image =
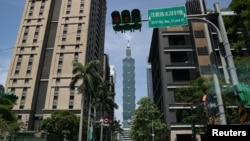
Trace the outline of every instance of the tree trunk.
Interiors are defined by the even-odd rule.
[[[82,141],[82,130],[83,122],[83,118],[84,104],[84,97],[82,93],[81,107],[80,118],[79,132],[78,137],[78,141]]]

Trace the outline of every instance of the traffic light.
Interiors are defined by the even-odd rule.
[[[234,86],[234,90],[236,91],[237,95],[238,96],[236,96],[239,103],[243,106],[249,106],[250,104],[250,88],[247,86],[243,84],[240,83]]]
[[[133,28],[133,30],[140,30],[141,31],[142,24],[141,23],[141,17],[140,10],[138,9],[133,9],[131,13],[132,13],[132,23],[134,23]]]
[[[129,10],[123,10],[121,13],[121,15],[118,11],[114,11],[111,13],[113,28],[116,32],[119,31],[123,32],[128,31],[141,30],[142,25],[141,22],[141,17],[140,10],[138,9],[134,9],[130,12]]]
[[[116,31],[122,31],[123,28],[122,28],[120,24],[121,24],[121,16],[119,12],[118,11],[114,11],[111,13],[112,21],[113,29]]]
[[[129,11],[128,10],[124,10],[121,12],[122,18],[122,25],[124,30],[127,31],[125,30],[130,30],[130,32],[132,28],[131,27],[131,16]]]

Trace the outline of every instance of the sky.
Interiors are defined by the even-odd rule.
[[[147,59],[149,52],[151,42],[152,34],[153,29],[149,27],[147,22],[143,22],[141,31],[137,30],[134,32],[130,32],[128,31],[124,33],[118,32],[116,34],[112,27],[111,20],[111,13],[116,10],[121,12],[126,9],[130,11],[134,9],[139,9],[141,12],[142,20],[147,20],[147,11],[150,9],[165,8],[177,6],[185,5],[186,0],[107,0],[107,8],[105,36],[105,53],[109,55],[109,63],[114,66],[116,76],[115,85],[115,94],[116,92],[115,102],[119,105],[119,109],[115,110],[115,115],[117,119],[122,121],[122,94],[123,96],[122,87],[122,61],[126,56],[126,50],[128,43],[128,39],[130,43],[131,52],[131,56],[135,59],[135,89],[136,87],[135,93],[136,97],[135,104],[141,98],[147,95],[147,80],[146,75]],[[0,84],[5,85],[7,75],[13,50],[15,44],[20,22],[21,22],[22,13],[24,8],[25,0],[1,0],[0,9],[0,20],[1,18],[0,27]],[[212,9],[215,2],[218,2],[221,9],[227,7],[232,0],[205,0],[207,8]]]

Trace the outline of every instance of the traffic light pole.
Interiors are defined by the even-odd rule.
[[[228,70],[230,75],[232,86],[233,84],[234,89],[234,93],[238,99],[236,100],[238,108],[238,113],[240,116],[240,120],[241,124],[243,124],[247,123],[247,114],[244,112],[243,112],[244,114],[242,116],[240,111],[244,111],[244,107],[250,105],[250,96],[249,98],[250,92],[250,88],[247,86],[243,85],[238,82],[238,79],[235,66],[234,63],[233,57],[231,51],[230,45],[228,39],[227,34],[224,23],[221,13],[220,8],[218,3],[215,3],[214,5],[215,13],[216,11],[219,15],[218,16],[218,24],[221,34],[223,41],[225,53],[225,57],[227,61],[228,65]],[[245,98],[242,98],[243,97]]]
[[[226,119],[225,115],[224,106],[221,94],[221,90],[219,84],[218,75],[217,77],[216,71],[213,70],[212,72],[213,74],[213,79],[215,87],[215,94],[216,92],[218,106],[220,118],[220,124],[222,125],[226,125],[227,123],[226,124]],[[201,18],[196,18],[196,17],[192,15],[193,16],[188,16],[188,19],[191,20],[198,21],[202,21],[209,24],[210,25],[215,29],[218,35],[218,37],[219,43],[223,43],[221,34],[218,28],[211,22],[205,19]],[[208,51],[210,55],[212,54],[213,51],[211,47],[208,47]],[[210,56],[210,59],[215,59],[211,56]],[[211,60],[211,63],[215,61]],[[213,65],[212,63],[212,66],[213,67],[216,67],[214,66]]]
[[[230,49],[230,45],[227,37],[227,33],[225,27],[222,17],[219,5],[220,4],[216,3],[214,5],[215,12],[219,14],[218,17],[218,23],[221,34],[221,35],[223,42],[225,52],[225,56],[228,64],[228,68],[231,79],[232,86],[233,85],[234,85],[238,84],[238,80],[235,67],[232,54]]]

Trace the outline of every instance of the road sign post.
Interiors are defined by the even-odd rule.
[[[187,20],[186,7],[184,6],[178,6],[176,7],[165,8],[155,9],[149,9],[148,12],[148,23],[150,28],[156,28],[172,26],[181,26],[186,25],[188,24]]]

